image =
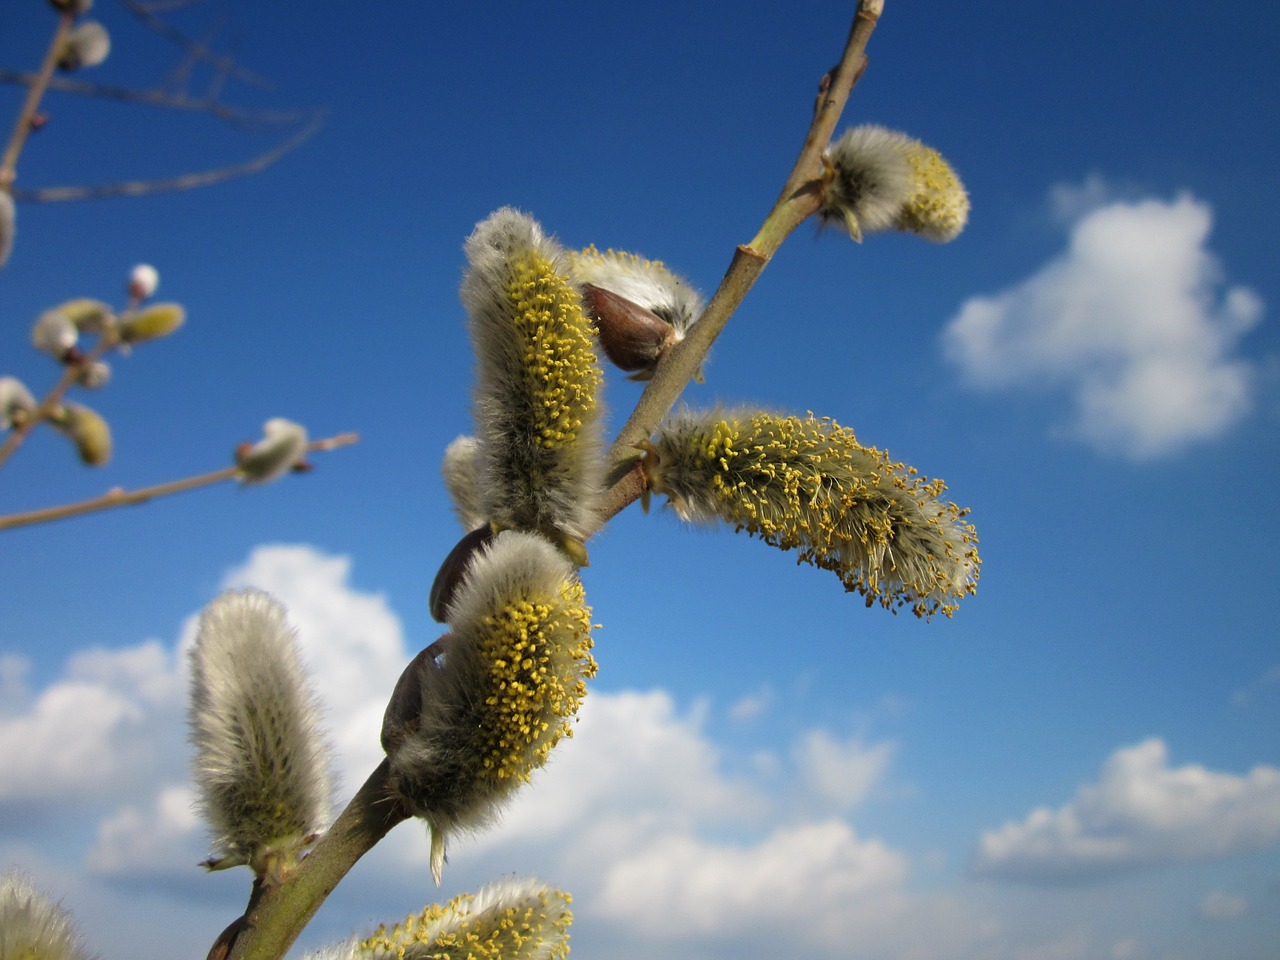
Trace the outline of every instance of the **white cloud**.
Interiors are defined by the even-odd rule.
[[[65,677],[33,697],[23,687],[20,674],[12,670],[6,684],[8,708],[0,712],[0,768],[6,772],[0,780],[0,802],[34,802],[64,806],[90,805],[127,791],[152,769],[163,751],[157,746],[153,716],[170,708],[183,681],[173,658],[154,640],[115,651],[92,649],[75,655],[68,664]]]
[[[837,811],[848,811],[864,800],[873,787],[883,779],[893,754],[893,745],[889,743],[867,745],[858,736],[841,742],[826,731],[814,730],[805,735],[795,751],[796,764],[803,780],[802,795],[828,803]]]
[[[689,835],[671,834],[608,867],[598,903],[599,910],[635,931],[664,939],[729,934],[743,929],[785,931],[800,939],[816,938],[833,946],[848,933],[842,921],[861,900],[897,891],[907,875],[906,857],[876,840],[860,840],[845,822],[833,820],[778,829],[760,842],[742,847],[709,843]]]
[[[1199,915],[1204,919],[1212,921],[1228,921],[1238,919],[1247,912],[1249,904],[1245,897],[1226,893],[1221,891],[1213,891],[1204,898],[1199,906]]]
[[[1037,808],[1021,822],[1012,822],[983,834],[971,868],[975,876],[1032,883],[1093,879],[1138,868],[1216,859],[1263,848],[1280,840],[1280,769],[1259,765],[1243,776],[1210,771],[1198,765],[1170,768],[1166,744],[1157,738],[1117,751],[1106,762],[1097,783],[1081,786],[1071,802],[1057,809]]]
[[[194,838],[201,824],[194,808],[194,795],[189,785],[170,785],[161,787],[151,803],[145,806],[130,804],[100,822],[96,843],[87,856],[88,867],[96,873],[118,875],[145,874],[177,870],[190,874],[200,855],[194,852],[197,842]]]
[[[1102,186],[1093,180],[1078,190],[1057,189],[1053,200],[1061,215],[1074,216],[1068,249],[1024,281],[995,295],[969,298],[942,335],[945,352],[975,388],[990,390],[1057,388],[1069,394],[1074,407],[1066,431],[1102,450],[1141,460],[1168,454],[1225,432],[1249,411],[1254,365],[1234,354],[1241,337],[1262,319],[1263,301],[1246,286],[1224,286],[1218,261],[1205,245],[1213,218],[1208,205],[1184,194],[1169,202],[1154,199],[1100,205]]]

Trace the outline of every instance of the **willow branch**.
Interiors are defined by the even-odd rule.
[[[138,103],[157,108],[206,113],[231,126],[253,129],[297,124],[315,116],[315,110],[253,110],[236,107],[221,102],[213,95],[195,97],[162,89],[137,89],[89,81],[76,77],[55,75],[47,81],[47,89],[58,93],[126,103]],[[0,83],[31,88],[40,83],[40,75],[24,71],[0,69]]]
[[[116,488],[99,497],[64,505],[0,517],[0,531],[50,522],[123,506],[136,505],[155,499],[238,478],[240,474],[240,467],[232,466],[203,474],[129,491]],[[306,449],[308,453],[325,452],[358,442],[358,434],[348,433],[310,442]]]
[[[65,365],[61,378],[32,413],[14,426],[10,434],[0,446],[0,468],[2,468],[35,428],[50,417],[60,405],[66,393],[78,380],[82,372],[90,367],[106,353],[119,345],[117,339],[103,336],[91,351],[75,362]]]
[[[116,196],[135,196],[159,192],[185,190],[224,182],[228,180],[262,171],[305,142],[323,126],[327,115],[326,111],[318,111],[310,123],[296,134],[269,150],[243,163],[161,180],[145,181],[130,181],[94,186],[77,186],[55,187],[13,192],[14,198],[30,202],[58,202],[88,199],[101,199]]]
[[[216,54],[204,44],[188,37],[167,23],[157,15],[162,9],[132,0],[121,0],[124,7],[151,30],[177,46],[192,57],[206,62],[237,80],[262,89],[273,89],[274,85],[268,80],[239,65],[232,57]]]
[[[40,102],[48,86],[57,62],[71,29],[75,15],[70,9],[59,13],[59,21],[42,65],[34,81],[28,89],[28,93],[17,119],[0,164],[0,190],[11,190],[12,183],[16,176],[16,164],[32,127],[32,121],[38,110]]]
[[[804,219],[816,212],[821,201],[822,156],[853,87],[865,66],[865,46],[882,13],[884,0],[860,0],[841,59],[823,79],[809,130],[791,173],[773,207],[756,236],[748,244],[739,246],[723,279],[701,317],[661,362],[625,425],[620,430],[610,451],[610,486],[599,521],[599,526],[632,502],[644,491],[635,476],[636,445],[647,439],[672,407],[704,362],[710,348],[783,241]]]
[[[277,886],[256,886],[229,955],[229,960],[277,960],[284,955],[324,901],[350,869],[397,824],[408,818],[408,812],[392,798],[388,787],[389,763],[384,759],[362,786],[338,818],[286,882]]]

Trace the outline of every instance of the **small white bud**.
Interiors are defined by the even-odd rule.
[[[0,377],[0,429],[6,429],[24,422],[37,408],[36,400],[25,385],[19,380],[10,376]]]
[[[59,69],[68,72],[83,68],[96,66],[104,62],[110,51],[111,43],[109,33],[98,21],[86,21],[79,24],[71,30],[62,49],[58,64]]]
[[[82,364],[77,375],[77,383],[87,389],[98,389],[104,387],[110,381],[111,371],[110,365],[103,361],[96,361],[90,364]]]
[[[151,264],[137,264],[131,272],[127,290],[129,296],[133,299],[140,301],[153,296],[158,286],[159,278],[158,271]]]
[[[54,308],[41,314],[32,328],[32,342],[36,349],[47,354],[62,362],[74,349],[78,341],[79,331],[70,317],[60,309]]]
[[[240,480],[244,483],[266,483],[278,478],[288,471],[302,466],[308,443],[308,434],[303,426],[284,418],[272,418],[263,424],[263,439],[252,445],[243,445],[237,452],[236,461],[240,471]]]
[[[0,267],[4,266],[12,250],[16,233],[16,212],[14,203],[8,191],[0,189]]]

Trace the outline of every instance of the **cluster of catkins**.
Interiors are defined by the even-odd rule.
[[[157,271],[149,264],[140,264],[132,270],[128,284],[128,305],[118,316],[106,302],[90,298],[75,298],[42,312],[31,328],[31,345],[61,364],[78,387],[91,390],[102,388],[110,381],[111,369],[101,357],[111,350],[129,351],[134,345],[168,336],[184,324],[185,312],[178,303],[142,304],[154,294],[158,281]],[[83,464],[99,467],[109,461],[112,451],[111,431],[104,417],[85,404],[56,402],[42,408],[25,384],[13,376],[0,376],[0,429],[31,429],[34,420],[43,419],[72,441]],[[97,338],[93,348],[86,348],[85,338]]]
[[[609,250],[564,251],[530,216],[504,207],[479,224],[464,246],[468,264],[461,291],[476,354],[475,435],[457,438],[447,449],[442,473],[466,533],[443,563],[430,592],[431,612],[449,631],[417,655],[402,672],[385,710],[381,736],[388,766],[386,801],[427,822],[431,835],[431,870],[439,883],[449,837],[487,824],[568,735],[596,666],[591,654],[593,625],[577,570],[587,564],[585,542],[600,525],[605,466],[600,397],[602,356],[637,379],[648,379],[703,313],[699,293],[660,263]],[[731,407],[675,413],[647,442],[640,462],[649,489],[667,497],[677,516],[691,522],[723,522],[836,574],[845,587],[889,608],[950,615],[960,597],[974,591],[979,568],[974,531],[961,509],[940,499],[945,487],[858,440],[832,420]],[[329,750],[286,611],[266,594],[250,590],[223,594],[204,610],[193,649],[190,718],[199,804],[215,835],[210,870],[247,863],[262,883],[283,883],[327,826],[331,788]],[[324,949],[310,960],[379,960],[394,957],[560,960],[568,953],[569,896],[532,880],[510,880],[429,908],[394,927]],[[828,150],[819,219],[842,223],[854,237],[891,227],[946,241],[962,229],[969,205],[958,179],[937,153],[900,134],[870,127],[851,130]],[[63,915],[21,878],[0,878],[0,937],[56,946],[30,956],[77,960],[83,955]],[[286,421],[274,420],[262,441],[237,453],[250,479],[295,465],[306,434]],[[36,341],[66,361],[90,310],[63,306],[60,319],[43,321]],[[21,416],[24,404],[6,400],[6,417]]]

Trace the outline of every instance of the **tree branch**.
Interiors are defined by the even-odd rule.
[[[317,111],[310,123],[294,135],[271,149],[244,163],[154,181],[128,181],[92,186],[66,186],[13,191],[14,199],[30,202],[60,202],[87,199],[101,199],[116,196],[135,196],[159,192],[183,190],[215,184],[262,171],[305,142],[322,127],[327,116],[327,111]]]
[[[60,13],[57,27],[39,72],[30,87],[23,107],[19,114],[0,164],[0,189],[12,192],[11,185],[16,176],[16,166],[27,137],[31,130],[31,121],[36,114],[74,20],[75,13],[69,9]]]
[[[786,236],[818,208],[821,198],[818,187],[822,173],[822,156],[853,87],[864,66],[866,44],[882,13],[884,0],[860,0],[840,62],[823,79],[814,116],[795,165],[771,211],[756,236],[748,245],[739,246],[725,275],[703,314],[660,364],[625,425],[621,428],[610,451],[610,484],[599,526],[640,496],[630,475],[638,454],[635,446],[648,438],[701,367],[710,348]]]
[[[365,782],[338,818],[286,882],[275,886],[257,886],[243,918],[243,924],[230,951],[229,960],[277,960],[284,955],[324,901],[350,869],[397,824],[408,818],[408,812],[392,799],[388,786],[390,767],[385,758]]]
[[[203,474],[129,491],[116,488],[99,497],[85,501],[0,517],[0,531],[55,521],[118,507],[139,504],[158,498],[236,478],[241,471],[236,465]],[[307,452],[324,452],[358,442],[358,434],[348,433],[313,441],[306,448]]]

